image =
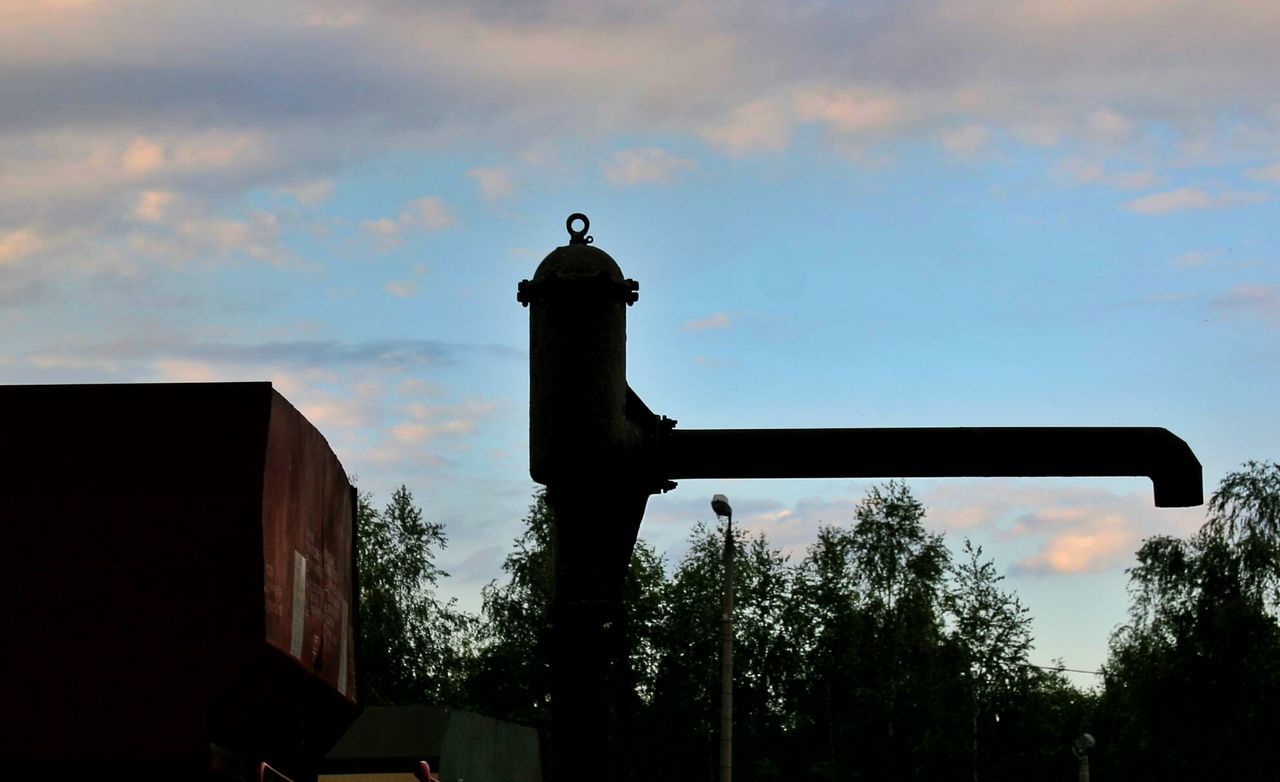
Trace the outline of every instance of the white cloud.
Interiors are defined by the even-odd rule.
[[[257,260],[279,265],[291,261],[291,256],[279,242],[279,219],[275,214],[264,211],[254,211],[245,219],[232,219],[217,217],[200,217],[187,220],[180,225],[178,234],[193,244],[196,249],[241,253]]]
[[[1067,129],[1064,123],[1059,121],[1033,120],[1015,120],[1010,129],[1013,135],[1020,140],[1035,147],[1046,148],[1053,147],[1066,135]]]
[[[222,262],[243,257],[279,266],[299,266],[299,260],[281,241],[282,224],[278,214],[263,210],[251,210],[244,214],[229,216],[212,213],[202,205],[167,191],[146,191],[138,197],[131,214],[140,224],[126,234],[122,243],[131,259],[155,261],[175,267],[193,261]],[[125,264],[116,265],[133,275],[138,270]]]
[[[696,167],[691,160],[676,157],[665,150],[657,148],[637,148],[617,151],[611,159],[603,164],[604,175],[607,181],[616,186],[626,186],[647,183],[670,183],[676,180],[681,172],[692,170]]]
[[[1109,140],[1127,138],[1142,124],[1162,117],[1172,127],[1214,114],[1208,105],[1240,106],[1245,114],[1268,110],[1267,76],[1278,63],[1271,35],[1279,16],[1269,3],[1233,5],[1228,11],[1181,2],[1116,4],[1121,9],[1075,8],[1067,13],[1058,3],[979,0],[959,6],[928,2],[855,9],[827,3],[794,15],[705,3],[654,2],[641,15],[626,4],[603,2],[589,10],[536,0],[513,7],[453,3],[273,4],[272,12],[240,10],[234,0],[217,11],[199,6],[179,9],[142,0],[124,8],[103,4],[73,25],[49,11],[16,14],[0,38],[5,65],[57,65],[30,75],[42,79],[9,115],[40,118],[62,112],[61,98],[75,94],[59,78],[103,86],[71,116],[85,122],[113,105],[112,117],[136,117],[139,134],[168,153],[149,130],[199,115],[200,108],[216,104],[223,115],[284,135],[297,118],[344,125],[355,143],[342,149],[376,151],[405,132],[448,126],[452,132],[524,138],[532,144],[572,127],[588,134],[622,129],[711,131],[729,151],[779,148],[786,132],[747,133],[722,118],[761,99],[797,96],[795,111],[845,134],[901,125],[903,116],[928,120],[928,133],[966,121],[1055,130],[1031,134],[1041,140],[1071,131]],[[158,75],[177,65],[187,69],[181,93]],[[91,77],[125,70],[132,78]],[[264,43],[250,50],[238,44],[246,39]],[[331,146],[343,135],[326,133]]]
[[[360,9],[346,8],[326,8],[312,11],[305,16],[305,26],[335,29],[340,29],[352,27],[360,24],[364,19],[364,14]]]
[[[385,242],[390,243],[397,241],[401,230],[401,224],[397,221],[385,218],[362,221],[361,226],[364,230],[376,236]]]
[[[153,363],[153,371],[166,382],[217,382],[227,379],[226,370],[210,362],[177,358],[160,358]]]
[[[1127,209],[1145,215],[1156,216],[1180,211],[1224,208],[1261,203],[1270,199],[1265,193],[1223,191],[1212,195],[1201,188],[1183,187],[1174,190],[1142,196],[1129,202]]]
[[[468,399],[459,404],[434,404],[410,403],[403,406],[402,411],[409,416],[407,420],[391,428],[391,434],[400,443],[410,445],[420,445],[428,441],[443,438],[457,438],[471,436],[477,431],[479,424],[493,412],[496,406],[491,402],[474,399]]]
[[[174,130],[142,136],[116,126],[99,129],[71,129],[56,127],[31,139],[5,132],[0,120],[0,156],[9,161],[0,171],[0,208],[9,214],[37,213],[48,219],[92,224],[95,215],[111,227],[109,219],[133,208],[139,191],[197,191],[205,195],[231,188],[235,193],[257,177],[268,177],[282,162],[280,154],[259,130]]]
[[[1174,266],[1180,268],[1192,268],[1201,266],[1212,257],[1212,254],[1203,250],[1189,250],[1176,258],[1173,262]]]
[[[1158,215],[1191,209],[1206,209],[1213,206],[1213,199],[1203,189],[1186,187],[1173,190],[1144,196],[1131,201],[1127,207],[1132,211],[1148,215]]]
[[[478,168],[469,169],[467,175],[475,180],[485,198],[491,202],[507,198],[513,195],[516,190],[509,170],[500,168]]]
[[[322,203],[328,199],[333,192],[333,180],[326,178],[300,182],[278,188],[279,192],[289,195],[299,203],[305,206],[312,206]]]
[[[0,265],[13,263],[38,251],[44,246],[44,242],[35,231],[28,229],[18,229],[0,235]]]
[[[1257,284],[1240,284],[1215,297],[1211,302],[1215,307],[1225,311],[1251,314],[1270,320],[1280,322],[1280,287]]]
[[[161,222],[167,209],[173,202],[176,195],[170,191],[158,190],[148,190],[140,194],[133,210],[134,217],[147,223],[157,223]]]
[[[712,145],[729,155],[738,156],[760,151],[777,151],[786,147],[790,138],[790,122],[785,112],[774,102],[767,100],[757,100],[736,107],[727,116],[704,127],[702,134]]]
[[[1110,109],[1100,108],[1090,113],[1086,123],[1087,131],[1093,137],[1109,141],[1119,141],[1131,135],[1135,128],[1135,123],[1130,119]]]
[[[618,131],[700,136],[731,156],[786,148],[795,122],[821,123],[838,149],[859,149],[905,137],[935,137],[949,128],[986,127],[992,140],[1010,134],[1037,144],[1056,144],[1073,136],[1116,143],[1134,140],[1152,123],[1182,136],[1250,123],[1266,138],[1274,102],[1268,74],[1280,71],[1280,51],[1269,34],[1280,22],[1275,4],[1256,3],[1220,9],[1183,3],[1086,4],[1068,11],[1049,1],[897,4],[859,10],[827,3],[795,16],[702,3],[657,2],[640,14],[625,4],[604,2],[587,12],[537,0],[532,5],[275,3],[269,11],[229,3],[182,6],[142,0],[124,6],[102,3],[73,21],[46,5],[25,4],[0,26],[0,66],[8,76],[0,89],[0,157],[10,162],[0,174],[0,197],[9,220],[26,222],[74,202],[119,214],[138,189],[188,191],[193,178],[213,208],[222,209],[253,188],[285,189],[304,202],[324,196],[288,183],[324,181],[350,166],[398,150],[458,148],[469,143],[543,149],[584,138],[606,138]],[[493,176],[481,189],[497,198],[509,187]],[[219,127],[207,127],[210,106],[218,107]],[[1255,169],[1264,180],[1275,176],[1275,167]]]
[[[454,224],[454,219],[449,212],[443,199],[436,196],[426,196],[411,201],[402,213],[399,219],[402,225],[411,226],[419,226],[431,231],[440,230]]]
[[[1091,519],[1075,512],[1063,519],[1077,528],[1052,534],[1044,543],[1039,552],[1018,562],[1015,567],[1019,571],[1030,573],[1072,574],[1086,572],[1094,572],[1114,567],[1130,558],[1140,543],[1135,537],[1130,521],[1121,516],[1107,515]],[[1041,517],[1052,523],[1051,513],[1041,513]]]
[[[951,128],[986,127],[988,148],[1009,137],[1065,148],[1144,143],[1146,128],[1173,139],[1150,160],[1134,155],[1144,170],[1102,171],[1097,183],[1137,188],[1192,136],[1262,181],[1275,180],[1273,73],[1280,71],[1277,4],[1114,3],[986,0],[862,5],[819,3],[797,14],[734,4],[686,2],[567,4],[554,0],[515,4],[310,2],[182,4],[137,0],[128,4],[96,3],[74,15],[47,3],[9,4],[0,32],[0,211],[7,226],[39,226],[42,237],[74,236],[86,253],[62,253],[41,265],[41,281],[60,280],[135,244],[154,254],[190,246],[192,239],[150,227],[182,221],[177,203],[153,209],[138,203],[139,192],[178,192],[211,215],[243,223],[245,198],[260,192],[286,192],[303,204],[324,201],[327,182],[392,153],[405,160],[424,151],[459,161],[501,149],[515,156],[534,149],[549,171],[548,151],[608,148],[620,132],[632,139],[701,139],[730,156],[787,148],[797,123],[811,123],[831,148],[873,161],[892,158],[880,145],[938,137]],[[405,226],[391,213],[370,216],[369,232],[389,245],[403,239]],[[1245,203],[1259,194],[1212,194],[1212,205]],[[429,230],[447,220],[428,211],[415,216],[415,229]],[[504,184],[476,179],[482,190],[500,198]],[[1154,214],[1170,205],[1158,199],[1133,205]],[[566,152],[556,164],[571,172],[577,160]],[[237,228],[193,232],[226,239]],[[1238,148],[1241,128],[1251,129],[1250,142]]]
[[[397,280],[388,282],[383,286],[387,293],[399,298],[409,298],[417,295],[418,291],[418,282],[411,280]]]
[[[405,231],[416,228],[431,231],[437,231],[454,225],[455,221],[444,200],[436,196],[426,196],[408,202],[396,219],[382,218],[366,220],[361,223],[362,229],[378,238],[381,246],[386,250],[398,245]]]
[[[688,321],[681,325],[680,330],[685,331],[720,330],[729,328],[732,322],[730,316],[723,312],[718,312],[702,318]]]
[[[133,140],[121,156],[121,164],[124,171],[127,175],[134,177],[140,177],[157,171],[165,165],[166,157],[164,149],[159,145],[145,138],[140,137]]]
[[[939,135],[940,142],[947,154],[955,158],[963,160],[971,159],[984,150],[990,140],[990,132],[985,126],[977,124],[969,124],[956,128],[942,130]]]
[[[997,558],[999,566],[1024,575],[1047,575],[1119,570],[1133,562],[1133,556],[1143,539],[1155,534],[1186,535],[1198,528],[1204,519],[1203,508],[1155,509],[1149,489],[1134,494],[1086,486],[1066,486],[1032,480],[990,479],[907,482],[926,508],[925,527],[943,533],[953,551],[966,536],[983,545]],[[879,482],[859,480],[850,488],[857,493],[846,496],[803,497],[785,502],[755,498],[734,500],[735,522],[750,531],[766,533],[771,543],[794,557],[802,556],[822,525],[848,527],[853,523],[855,508],[864,495],[860,488]],[[682,499],[677,493],[652,498],[645,525],[660,542],[671,543],[672,530],[684,534],[694,519],[709,520],[710,512],[705,500]]]
[[[120,381],[163,382],[269,381],[323,432],[348,470],[391,483],[393,476],[405,480],[416,467],[445,468],[455,456],[472,449],[485,423],[502,407],[489,399],[455,396],[452,390],[433,376],[443,361],[453,361],[470,349],[423,342],[342,343],[307,340],[272,343],[199,342],[165,332],[146,337],[90,342],[81,340],[21,356],[25,371],[44,373],[44,377],[74,377],[80,382]],[[414,491],[431,483],[432,475],[414,474]]]
[[[823,89],[801,89],[795,97],[796,115],[803,122],[823,122],[833,130],[843,134],[855,134],[888,130],[904,121],[904,109],[899,100],[889,94],[878,94],[868,90],[827,88]]]
[[[256,133],[216,129],[178,138],[135,137],[120,155],[120,167],[126,177],[133,179],[149,178],[162,173],[191,174],[218,170],[261,158],[265,153],[261,136]]]
[[[1253,169],[1247,172],[1248,176],[1255,179],[1276,183],[1280,183],[1280,163],[1270,165]]]
[[[1029,574],[1076,573],[1118,569],[1128,564],[1143,539],[1155,534],[1186,535],[1199,527],[1204,518],[1202,508],[1169,509],[1155,508],[1149,488],[1132,494],[1084,486],[1060,486],[1032,481],[994,479],[978,481],[950,481],[927,484],[917,493],[928,509],[928,523],[935,528],[990,541],[1013,552],[1031,546],[1034,552],[1020,555],[1011,565],[1014,570]]]
[[[1096,184],[1118,189],[1140,189],[1152,186],[1157,181],[1157,175],[1153,171],[1137,169],[1118,171],[1110,171],[1099,163],[1077,159],[1064,162],[1061,166],[1061,170],[1078,182],[1089,184]]]

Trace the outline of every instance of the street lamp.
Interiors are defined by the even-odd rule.
[[[1078,760],[1078,778],[1079,782],[1089,782],[1088,751],[1096,745],[1096,741],[1092,735],[1088,733],[1083,733],[1073,741],[1072,750]]]
[[[733,627],[732,622],[733,600],[733,570],[734,564],[732,530],[732,509],[724,494],[715,494],[710,503],[717,517],[726,519],[723,559],[724,567],[724,580],[722,614],[721,723],[720,782],[731,782],[732,772],[732,743]]]

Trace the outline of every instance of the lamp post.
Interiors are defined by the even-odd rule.
[[[732,619],[734,590],[733,584],[734,572],[734,557],[732,531],[732,510],[725,495],[715,494],[711,501],[711,506],[716,515],[726,519],[723,558],[724,580],[721,624],[722,634],[720,764],[720,782],[732,782],[732,738],[733,716],[732,702],[733,686],[733,623]]]
[[[1078,778],[1079,782],[1089,782],[1090,778],[1088,760],[1088,751],[1093,748],[1096,744],[1094,737],[1088,733],[1083,733],[1073,741],[1072,750],[1078,761]]]

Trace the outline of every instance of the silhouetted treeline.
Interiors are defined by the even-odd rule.
[[[982,550],[964,539],[955,554],[923,525],[925,510],[904,484],[893,482],[871,489],[847,525],[824,527],[799,561],[788,561],[763,537],[735,532],[735,780],[847,780],[857,779],[1074,780],[1077,766],[1070,742],[1083,731],[1098,738],[1090,762],[1093,779],[1276,778],[1269,738],[1280,725],[1280,558],[1280,465],[1249,464],[1223,481],[1210,504],[1206,526],[1188,541],[1158,536],[1144,542],[1131,575],[1131,621],[1114,634],[1101,688],[1082,693],[1057,672],[1030,666],[1030,618]],[[413,586],[396,585],[397,551],[444,545],[443,529],[423,524],[403,488],[382,513],[361,502],[361,525],[380,530],[379,554],[362,554],[361,564],[383,574],[382,581],[362,577],[364,652],[361,683],[368,703],[443,702],[549,730],[549,608],[552,591],[551,514],[541,495],[535,496],[522,534],[504,563],[505,577],[485,588],[481,616],[469,616],[434,597],[435,570],[428,551]],[[723,529],[698,524],[691,533],[687,553],[670,567],[642,540],[633,555],[627,589],[628,617],[622,632],[630,654],[622,698],[636,779],[715,780],[717,775]]]

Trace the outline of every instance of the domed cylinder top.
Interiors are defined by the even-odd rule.
[[[539,265],[532,280],[520,282],[518,300],[530,308],[530,472],[533,479],[541,484],[599,481],[618,475],[625,465],[627,444],[633,433],[626,417],[626,307],[637,300],[638,283],[625,279],[618,265],[608,254],[592,246],[586,233],[589,223],[583,214],[569,217],[570,244],[555,248]]]

